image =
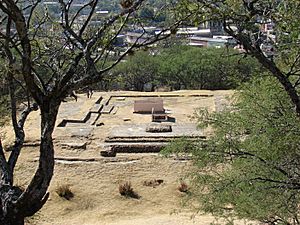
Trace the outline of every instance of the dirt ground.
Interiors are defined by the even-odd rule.
[[[138,155],[118,154],[116,161],[104,161],[85,163],[72,163],[68,164],[56,162],[55,174],[50,187],[50,199],[39,213],[30,220],[31,224],[46,225],[50,224],[57,225],[65,225],[69,224],[76,225],[84,224],[88,225],[138,224],[154,224],[210,224],[214,219],[210,216],[200,216],[193,220],[191,218],[192,214],[191,207],[184,207],[183,205],[186,200],[187,195],[178,191],[177,188],[179,186],[181,179],[185,180],[190,167],[190,162],[186,161],[180,161],[169,158],[165,158],[156,154],[140,154]],[[17,178],[22,186],[25,177],[29,178],[34,170],[36,163],[31,160],[37,157],[37,153],[35,148],[27,148],[22,158],[22,164],[18,165]],[[131,182],[133,189],[140,197],[139,199],[127,198],[120,195],[118,191],[119,185],[127,181]],[[74,194],[74,198],[68,201],[59,197],[55,192],[56,186],[70,184],[70,188]],[[149,181],[156,179],[162,179],[163,183],[156,187],[144,186],[144,181]]]
[[[150,123],[151,115],[137,115],[132,113],[133,102],[137,95],[149,96],[154,93],[112,92],[114,93],[95,93],[92,99],[87,99],[84,95],[79,95],[78,102],[70,101],[62,104],[58,118],[58,123],[65,119],[82,119],[99,98],[101,95],[107,100],[111,95],[122,96],[128,96],[124,99],[112,98],[110,103],[117,107],[113,113],[101,116],[98,120],[104,122],[103,126],[97,127],[88,123],[76,125],[69,124],[65,127],[56,128],[54,133],[56,161],[54,176],[49,189],[50,198],[41,211],[28,220],[28,224],[33,225],[133,225],[169,225],[210,224],[216,220],[210,215],[194,215],[196,203],[189,202],[185,205],[187,194],[177,191],[181,180],[188,182],[187,174],[192,170],[191,162],[187,160],[177,160],[173,158],[167,158],[155,153],[131,154],[119,154],[114,158],[102,158],[99,153],[102,148],[104,139],[115,129],[120,126]],[[218,103],[233,93],[229,91],[182,91],[169,93],[155,93],[155,95],[161,95],[164,99],[165,108],[176,118],[176,124],[195,123],[190,117],[196,108],[205,107],[212,111],[223,106]],[[35,112],[30,115],[26,124],[26,142],[28,146],[23,149],[16,168],[16,183],[21,186],[26,187],[32,177],[37,166],[37,159],[39,155],[38,148],[39,131],[39,112]],[[127,198],[120,195],[118,190],[119,185],[127,181],[131,182],[133,189],[140,197],[139,199]],[[66,200],[58,196],[55,191],[57,187],[62,185],[69,185],[75,197],[70,200]],[[86,150],[62,148],[62,142],[87,142]],[[1,128],[1,134],[4,144],[9,145],[13,139],[10,126]],[[164,182],[155,188],[144,185],[144,181],[148,181],[161,178]],[[180,95],[180,97],[175,97],[171,95]]]

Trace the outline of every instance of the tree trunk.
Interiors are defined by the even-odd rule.
[[[43,205],[47,200],[48,197],[47,194],[48,187],[52,178],[54,169],[54,149],[52,135],[55,127],[55,123],[60,103],[55,102],[45,99],[40,107],[41,113],[41,137],[40,152],[39,163],[38,168],[31,182],[25,191],[22,195],[19,200],[20,207],[26,209],[26,216],[30,216],[36,213]]]
[[[5,218],[2,220],[0,220],[1,225],[3,224],[4,225],[24,225],[24,217],[16,218],[18,217],[12,217],[10,218]]]
[[[257,59],[259,63],[265,67],[280,83],[285,90],[294,106],[298,117],[300,117],[300,96],[299,96],[297,91],[297,87],[295,87],[283,71],[281,71],[279,67],[271,60],[268,59],[263,53],[258,45],[253,45],[250,37],[242,33],[235,34],[235,32],[228,28],[228,27],[225,21],[224,27],[225,31],[230,35],[240,42],[243,46],[251,55]]]
[[[8,185],[2,185],[0,191],[0,207],[1,205],[0,212],[0,224],[7,225],[24,225],[24,215],[21,209],[18,209],[14,207],[13,202],[17,200],[22,193],[21,189],[17,187],[15,187]]]
[[[49,185],[53,175],[54,167],[54,150],[52,136],[54,130],[57,113],[58,113],[59,103],[45,100],[40,107],[41,113],[41,136],[40,153],[38,169],[26,190],[22,192],[19,187],[15,187],[10,184],[6,184],[0,185],[0,225],[24,225],[24,218],[35,214],[39,210],[40,210],[47,200],[49,196],[47,192]]]

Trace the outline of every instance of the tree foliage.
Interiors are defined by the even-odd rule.
[[[198,168],[210,172],[196,174],[197,182],[199,188],[199,199],[204,210],[220,216],[243,218],[271,223],[298,224],[300,179],[299,174],[300,169],[299,158],[300,141],[299,136],[300,126],[299,119],[296,114],[287,94],[282,87],[277,84],[272,77],[255,79],[241,88],[243,89],[235,95],[235,103],[229,108],[222,112],[209,113],[205,110],[196,111],[198,120],[201,128],[209,126],[214,129],[214,134],[206,143],[193,151]]]
[[[236,88],[238,84],[247,81],[254,73],[258,73],[263,71],[262,67],[258,64],[256,60],[250,57],[245,58],[236,51],[232,49],[200,48],[180,46],[163,51],[160,57],[160,66],[159,77],[160,83],[171,86],[175,90],[183,87],[186,89],[208,89],[212,90],[219,89],[227,89]]]
[[[103,80],[104,74],[111,70],[128,54],[141,47],[150,45],[167,37],[166,31],[179,25],[181,21],[175,21],[156,35],[150,37],[144,27],[147,21],[142,21],[136,16],[147,0],[137,0],[119,10],[118,13],[96,23],[93,19],[97,11],[98,0],[85,1],[78,5],[73,1],[66,1],[60,0],[55,3],[59,5],[59,18],[53,17],[43,6],[43,2],[39,0],[33,1],[23,1],[5,0],[0,2],[0,12],[1,24],[0,39],[1,55],[5,64],[4,76],[8,89],[11,113],[11,120],[15,134],[15,139],[10,154],[5,154],[1,141],[0,144],[0,224],[12,225],[19,225],[24,224],[24,218],[35,214],[45,203],[50,195],[47,191],[54,172],[54,146],[52,137],[59,108],[62,100],[75,89],[88,86]],[[25,137],[24,125],[30,112],[39,108],[41,117],[40,144],[39,149],[40,155],[36,172],[24,191],[15,185],[14,178],[15,167],[22,149]],[[114,43],[119,34],[128,28],[129,25],[133,29],[143,30],[135,42],[127,46],[121,54],[115,54],[118,50]],[[24,110],[18,114],[17,92],[20,87],[26,99]]]
[[[185,140],[181,144],[175,143],[165,149],[169,152],[186,153],[191,154],[196,168],[191,174],[194,186],[192,196],[200,202],[199,207],[202,212],[210,213],[217,217],[223,217],[233,221],[237,219],[244,219],[272,224],[299,224],[298,215],[299,217],[300,178],[299,174],[300,168],[299,160],[300,138],[300,123],[287,94],[273,77],[254,78],[252,81],[242,85],[241,89],[234,95],[233,104],[221,112],[209,112],[205,109],[199,108],[195,114],[200,128],[212,128],[214,132],[207,140],[191,143]]]
[[[220,21],[223,25],[224,31],[236,39],[238,43],[242,45],[246,53],[256,58],[278,81],[283,87],[288,94],[290,99],[294,104],[298,115],[300,116],[300,97],[297,88],[300,84],[299,63],[299,14],[297,13],[300,7],[300,2],[296,0],[287,1],[259,0],[231,0],[225,1],[207,0],[182,0],[180,9],[182,13],[194,13],[194,22],[205,19],[212,21]],[[268,25],[274,26],[275,38],[262,31],[262,28]]]
[[[144,91],[145,85],[148,84],[154,87],[155,79],[157,75],[158,67],[158,63],[157,58],[151,55],[146,51],[140,51],[131,56],[128,57],[126,62],[119,64],[114,72],[114,76],[118,78],[117,81],[119,82],[122,89]]]
[[[188,89],[208,89],[212,90],[221,89],[229,89],[238,87],[238,85],[250,79],[253,74],[258,74],[264,71],[261,65],[252,57],[245,57],[238,52],[232,49],[200,48],[185,46],[173,46],[168,48],[157,48],[156,50],[144,51],[139,52],[127,58],[126,62],[120,64],[114,71],[113,75],[118,78],[119,87],[128,90],[134,90],[143,91],[145,84],[151,84],[152,88],[163,86],[168,87],[172,90],[178,90],[183,88]]]

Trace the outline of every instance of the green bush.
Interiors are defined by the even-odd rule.
[[[300,123],[294,108],[286,93],[277,83],[274,79],[266,77],[262,79],[255,79],[244,85],[234,98],[234,102],[231,108],[221,112],[208,113],[204,110],[198,111],[199,127],[211,127],[214,131],[214,135],[207,140],[205,145],[193,150],[193,158],[198,170],[193,173],[198,191],[197,195],[202,209],[206,212],[219,216],[235,218],[242,218],[270,223],[290,224],[290,221],[297,220],[300,200],[300,179],[299,174],[300,166]]]

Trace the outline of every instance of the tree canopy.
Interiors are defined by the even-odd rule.
[[[144,51],[140,51],[131,56],[128,57],[126,62],[119,64],[113,72],[113,76],[117,78],[113,80],[118,82],[121,89],[130,90],[144,91],[145,85],[148,84],[152,85],[155,81],[155,76],[157,75],[158,67],[158,62],[156,57],[151,56],[148,52]]]
[[[211,114],[204,110],[197,110],[197,116],[200,128],[210,126],[215,130],[213,136],[204,144],[193,151],[197,164],[202,171],[211,171],[207,173],[197,173],[198,194],[204,210],[219,216],[224,216],[234,218],[242,218],[270,223],[280,222],[286,224],[298,223],[299,186],[299,147],[300,141],[299,137],[300,125],[297,116],[286,92],[276,82],[273,78],[257,78],[248,83],[243,85],[242,89],[235,97],[235,103],[229,108],[222,112],[216,112]]]
[[[249,83],[243,85],[231,101],[232,105],[221,112],[209,112],[203,109],[197,111],[196,117],[201,128],[207,127],[213,128],[213,132],[205,142],[193,143],[185,147],[175,144],[168,148],[182,152],[191,151],[197,170],[192,173],[195,183],[195,196],[200,202],[200,208],[217,216],[225,217],[233,220],[241,218],[272,224],[299,224],[299,167],[300,163],[299,154],[300,147],[299,142],[300,107],[299,90],[300,79],[299,68],[299,16],[298,12],[300,5],[299,1],[271,1],[267,0],[237,1],[199,1],[182,1],[182,8],[184,12],[194,11],[195,19],[204,17],[223,22],[223,29],[241,44],[246,55],[252,55],[263,66],[267,69],[268,73],[263,73],[253,77]],[[263,31],[264,26],[273,26],[273,34]]]
[[[177,28],[181,22],[176,20],[160,32],[154,35],[150,36],[144,28],[149,22],[140,20],[137,15],[144,5],[145,0],[129,1],[120,1],[120,11],[100,21],[93,21],[94,16],[97,12],[98,0],[85,1],[78,5],[75,1],[66,1],[60,0],[54,3],[59,5],[59,17],[51,16],[41,0],[31,1],[23,1],[5,0],[0,2],[0,13],[1,23],[0,40],[1,54],[3,58],[5,70],[4,75],[8,89],[11,112],[11,120],[15,134],[15,141],[9,154],[5,154],[1,141],[0,144],[0,224],[15,225],[24,224],[24,218],[35,214],[45,203],[49,196],[48,187],[53,175],[54,167],[54,149],[52,136],[58,111],[62,100],[75,89],[93,84],[103,80],[104,74],[112,69],[128,54],[141,47],[150,45],[167,37],[166,30]],[[14,180],[14,172],[25,138],[24,125],[30,112],[40,109],[41,120],[40,141],[40,155],[37,169],[29,185],[23,190],[16,186]],[[128,28],[129,25],[133,29],[142,29],[140,35],[134,43],[128,45],[123,52],[115,57],[118,47],[114,44],[119,34]],[[17,86],[21,89],[26,99],[25,108],[21,113],[16,112],[18,107],[16,95]]]
[[[298,115],[300,115],[300,101],[299,92],[297,88],[300,84],[299,67],[299,16],[298,12],[300,5],[299,1],[295,0],[288,1],[256,0],[252,0],[246,1],[242,0],[216,1],[212,0],[208,1],[202,0],[185,0],[180,1],[181,5],[180,9],[182,14],[193,13],[195,22],[199,21],[203,21],[204,18],[210,21],[219,21],[223,24],[223,28],[225,32],[235,38],[238,43],[243,46],[246,53],[256,58],[278,81],[285,89],[296,108]],[[274,26],[273,30],[276,35],[274,38],[262,30],[262,28],[269,25]]]
[[[232,49],[199,48],[183,46],[175,47],[164,50],[159,57],[160,59],[159,83],[169,85],[174,89],[179,89],[182,87],[186,89],[207,89],[211,90],[220,89],[229,89],[236,88],[241,83],[249,80],[252,75],[263,71],[262,67],[258,64],[256,60],[250,57],[244,58],[239,53],[239,52]]]
[[[143,91],[146,84],[150,84],[153,89],[157,87],[167,87],[172,90],[187,89],[208,89],[212,90],[221,89],[229,89],[236,88],[242,83],[250,79],[254,74],[258,74],[264,71],[263,67],[252,57],[245,57],[235,50],[231,49],[201,48],[180,45],[164,48],[158,48],[147,51],[140,51],[131,56],[126,58],[126,61],[119,64],[117,68],[113,71],[112,75],[117,78],[112,82],[118,82],[121,89]]]

